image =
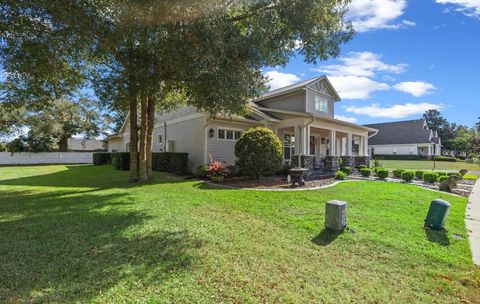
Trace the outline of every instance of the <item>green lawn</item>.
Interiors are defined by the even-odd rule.
[[[434,162],[425,160],[412,161],[408,160],[381,160],[383,167],[390,169],[410,169],[429,170],[433,170],[434,166]],[[458,171],[462,169],[472,170],[476,171],[480,171],[480,164],[467,163],[459,161],[460,162],[454,162],[436,161],[436,170],[449,170]]]
[[[425,190],[414,186],[379,182],[346,182],[325,190],[294,192],[272,192],[231,190],[214,188],[193,180],[187,181],[156,174],[155,183],[136,187],[126,183],[128,173],[116,171],[107,166],[45,166],[35,167],[0,168],[0,303],[68,303],[81,302],[114,303],[131,302],[154,303],[218,303],[222,302],[339,303],[355,302],[384,303],[480,303],[480,269],[472,264],[464,223],[466,199]],[[337,236],[323,230],[325,201],[335,198],[348,201],[348,218],[350,230]],[[447,224],[448,234],[426,231],[421,228],[430,200],[440,197],[452,202],[452,207]]]

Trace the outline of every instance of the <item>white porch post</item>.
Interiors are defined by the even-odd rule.
[[[302,151],[302,144],[300,128],[299,126],[295,126],[294,128],[295,144],[295,153],[293,154],[297,155],[301,153]]]
[[[336,146],[336,131],[334,130],[330,130],[330,155],[335,156],[337,155]]]
[[[303,129],[304,133],[304,154],[306,155],[310,155],[310,125],[306,126],[305,125]]]
[[[346,156],[352,156],[353,153],[352,152],[353,148],[352,143],[353,138],[352,133],[347,133],[346,144]]]
[[[364,152],[363,156],[369,156],[368,140],[368,135],[364,135],[366,136],[363,136],[364,148]]]
[[[204,138],[203,155],[203,160],[204,164],[207,164],[208,162],[208,123],[204,128]]]

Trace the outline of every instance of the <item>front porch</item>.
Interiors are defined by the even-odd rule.
[[[330,173],[339,169],[340,163],[344,166],[354,166],[362,164],[367,165],[370,160],[368,152],[368,132],[360,126],[353,125],[349,127],[314,119],[310,121],[300,120],[289,122],[293,125],[282,126],[278,126],[273,130],[282,141],[285,161],[293,166],[298,166],[300,159],[302,167],[309,169],[310,173],[322,171],[328,171]],[[281,123],[288,123],[286,120]]]

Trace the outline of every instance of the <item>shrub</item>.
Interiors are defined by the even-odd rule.
[[[416,178],[421,180],[422,178],[423,180],[423,176],[425,172],[426,171],[418,170],[416,171],[415,172],[415,176]]]
[[[397,178],[402,178],[402,173],[406,170],[402,169],[397,169],[393,171],[393,175]]]
[[[206,178],[207,176],[207,165],[199,165],[198,167],[197,165],[196,171],[196,175],[201,178]]]
[[[210,177],[223,177],[228,176],[228,170],[222,162],[215,161],[207,165],[207,176]]]
[[[439,176],[438,180],[440,183],[448,179],[448,176],[446,175],[441,175],[443,176]]]
[[[340,170],[347,175],[350,175],[351,173],[351,169],[352,171],[351,167],[347,166],[345,167],[344,167],[341,169]]]
[[[384,179],[388,177],[389,173],[389,171],[383,168],[378,168],[376,172],[377,177],[381,179]]]
[[[418,155],[412,154],[375,154],[375,158],[377,158],[385,160],[426,160],[427,158],[427,156]]]
[[[347,176],[347,174],[345,172],[341,171],[337,171],[335,178],[338,180],[345,180]]]
[[[178,175],[184,175],[188,173],[188,153],[168,152],[162,152],[158,153],[152,153],[152,170],[164,172],[174,173]]]
[[[360,169],[360,171],[361,175],[365,177],[369,177],[371,174],[371,169],[367,168],[364,168]]]
[[[416,174],[412,171],[403,171],[401,175],[402,180],[406,181],[404,182],[409,182],[413,180],[415,175]]]
[[[423,180],[428,183],[433,183],[438,181],[438,174],[434,172],[425,172],[423,176]]]
[[[356,168],[360,171],[362,169],[366,168],[370,168],[368,166],[364,165],[360,165]]]
[[[437,172],[437,174],[439,177],[442,176],[447,176],[447,172]]]
[[[228,172],[228,176],[234,177],[236,176],[240,176],[241,174],[240,168],[236,165],[230,165],[226,167],[226,168]]]
[[[96,165],[100,165],[109,164],[111,161],[111,153],[102,152],[100,153],[93,153],[93,164]]]
[[[276,172],[276,174],[284,175],[288,175],[289,174],[290,166],[286,163],[284,163],[284,164],[280,166],[280,167]]]
[[[462,179],[462,175],[461,177],[460,173],[454,172],[450,172],[446,174],[449,176],[456,176],[460,178],[458,179]]]
[[[462,170],[459,170],[459,174],[463,177],[468,173],[468,170],[464,169],[460,169]]]
[[[111,153],[111,163],[116,170],[121,170],[126,171],[130,170],[130,153],[128,152],[114,152],[116,153]]]
[[[444,161],[451,162],[455,162],[458,160],[454,157],[439,156],[435,156],[435,161]]]
[[[377,167],[381,168],[382,166],[382,161],[381,163],[380,159],[376,158],[372,160],[372,163],[373,167],[377,168],[375,167]]]
[[[258,178],[265,175],[275,173],[281,166],[283,157],[282,144],[279,138],[270,129],[263,127],[256,127],[246,131],[240,139],[236,142],[235,149],[235,155],[237,158],[237,164],[240,168],[241,171],[253,177]]]

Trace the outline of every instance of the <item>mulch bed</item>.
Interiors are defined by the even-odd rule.
[[[333,183],[336,181],[332,178],[311,180],[305,180],[305,186],[301,187],[297,185],[293,186],[291,183],[287,183],[286,176],[271,176],[258,179],[252,179],[248,177],[238,177],[226,178],[222,185],[230,187],[241,188],[264,189],[301,189],[316,188],[328,185]]]

